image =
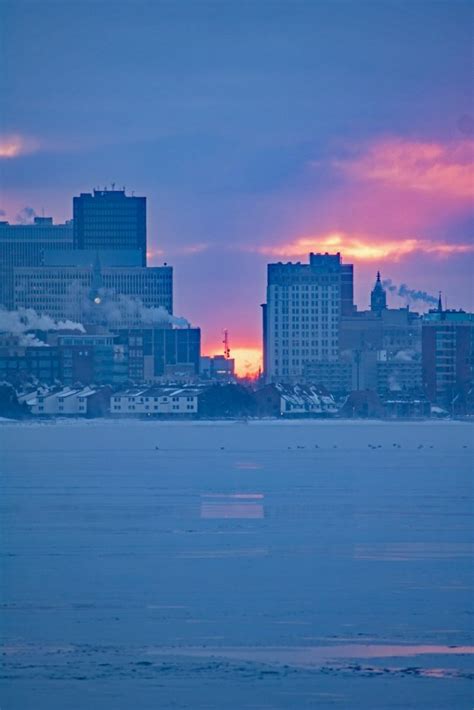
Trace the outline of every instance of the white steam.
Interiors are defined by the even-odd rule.
[[[417,352],[413,349],[408,349],[406,350],[400,350],[394,355],[393,360],[400,362],[414,362],[417,358]]]
[[[20,308],[15,311],[10,311],[0,308],[0,332],[4,332],[26,337],[26,341],[36,345],[40,342],[32,343],[31,339],[35,337],[28,332],[31,331],[43,331],[74,330],[86,332],[82,324],[69,320],[57,321],[48,315],[38,314],[34,309],[28,308]]]
[[[87,320],[104,323],[110,326],[144,325],[170,325],[183,328],[190,327],[189,323],[185,318],[173,316],[163,307],[146,307],[138,297],[116,294],[106,289],[99,289],[96,298],[87,300],[84,316]]]
[[[431,305],[437,305],[438,299],[434,296],[424,291],[412,289],[403,283],[398,286],[391,281],[391,279],[387,279],[382,282],[383,287],[392,293],[411,302],[422,302]]]

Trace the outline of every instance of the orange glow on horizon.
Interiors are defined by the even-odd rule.
[[[262,352],[260,347],[249,345],[239,345],[235,347],[231,347],[230,358],[235,360],[235,372],[238,377],[248,377],[253,378],[257,377],[262,368]],[[224,354],[220,343],[218,346],[208,348],[208,352],[206,354],[211,356]]]
[[[276,257],[306,257],[309,252],[318,252],[325,251],[334,252],[339,251],[345,257],[360,261],[371,261],[389,258],[394,261],[398,261],[402,258],[415,252],[419,252],[440,257],[458,254],[474,252],[474,244],[459,244],[441,243],[425,239],[405,238],[400,239],[370,235],[336,232],[329,234],[298,238],[289,243],[273,246],[269,245],[256,248],[259,253]]]

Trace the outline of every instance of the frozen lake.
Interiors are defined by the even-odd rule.
[[[390,423],[374,422],[325,422],[179,423],[101,420],[0,425],[2,567],[1,626],[3,659],[0,707],[4,710],[154,710],[158,708],[267,709],[296,708],[473,710],[473,595],[472,559],[473,427],[463,422]]]

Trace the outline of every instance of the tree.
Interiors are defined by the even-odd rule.
[[[199,401],[199,409],[201,416],[216,417],[229,417],[250,416],[255,413],[256,404],[252,392],[240,385],[233,384],[227,385],[214,385],[205,390],[201,395]]]
[[[25,412],[25,407],[18,402],[18,398],[14,388],[9,382],[0,382],[0,416],[18,418],[24,416]]]

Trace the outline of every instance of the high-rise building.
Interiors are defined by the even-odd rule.
[[[140,249],[142,256],[141,266],[146,266],[146,197],[127,196],[124,190],[94,190],[92,194],[88,193],[83,193],[73,199],[74,245],[79,249],[105,250],[110,249]]]
[[[173,304],[172,267],[122,267],[118,266],[102,267],[94,264],[86,266],[64,266],[20,267],[14,268],[14,308],[33,308],[40,314],[45,314],[59,320],[70,319],[88,322],[100,322],[103,317],[110,326],[116,321],[133,325],[140,319],[138,303],[147,308],[162,308],[172,315]]]
[[[353,265],[342,263],[340,254],[316,254],[310,253],[308,264],[294,263],[268,264],[267,291],[267,301],[263,308],[264,320],[264,369],[267,382],[276,381],[296,382],[302,378],[306,363],[313,361],[337,361],[339,356],[339,332],[341,317],[353,313]]]
[[[35,217],[32,224],[10,224],[5,221],[0,222],[0,304],[7,308],[13,308],[13,268],[20,266],[43,266],[46,257],[51,251],[56,250],[68,251],[73,249],[73,231],[72,220],[62,224],[54,224],[52,217]]]
[[[432,310],[423,317],[422,330],[422,360],[423,382],[427,396],[432,402],[436,402],[454,410],[463,410],[474,386],[474,314],[461,311],[443,311],[440,304],[437,310]]]

